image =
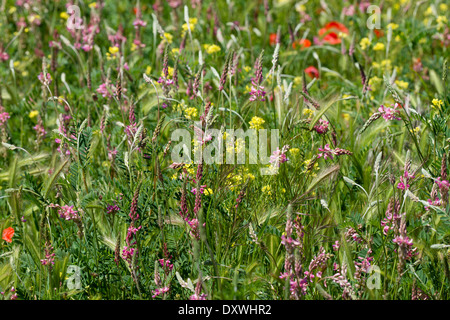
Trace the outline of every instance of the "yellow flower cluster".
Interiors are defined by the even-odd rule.
[[[222,50],[221,49],[218,45],[212,44],[213,45],[208,44],[204,44],[203,47],[206,51],[209,54],[213,54],[218,52]]]
[[[165,34],[164,32],[164,37],[161,36],[161,40],[162,38],[164,42],[165,41],[170,44],[173,42],[173,35],[170,35],[172,34],[166,32]]]
[[[254,116],[249,123],[250,125],[250,129],[254,129],[258,130],[263,128],[263,126],[262,126],[265,122],[262,118],[255,116]]]
[[[436,20],[437,24],[438,24],[437,29],[439,30],[444,29],[445,26],[448,25],[448,20],[446,16],[438,16]]]
[[[368,39],[370,38],[365,37],[361,39],[360,43],[359,43],[362,50],[366,50],[369,45],[370,47],[371,41]]]
[[[187,33],[188,29],[190,29],[191,33],[195,28],[196,24],[198,23],[198,19],[196,18],[190,18],[189,21],[189,28],[187,24],[188,23],[184,23],[182,26],[182,35],[183,37],[186,31]]]
[[[298,155],[300,151],[299,148],[293,148],[289,149],[290,154],[295,157],[296,156]]]
[[[37,116],[39,113],[37,110],[32,110],[29,114],[29,118],[31,118],[31,119]]]
[[[389,71],[392,69],[391,60],[389,59],[384,59],[386,60],[382,60],[381,63],[378,63],[374,61],[372,64],[373,68],[378,69],[385,69]]]
[[[247,167],[243,167],[245,168],[241,170],[240,174],[229,174],[227,177],[229,187],[231,191],[238,190],[242,187],[242,184],[246,182],[248,180],[254,180],[255,178],[254,174],[249,173],[249,171]]]
[[[262,188],[262,192],[268,195],[272,195],[272,193],[271,186],[269,185],[264,186]]]
[[[420,128],[418,125],[416,128],[412,129],[410,129],[410,132],[416,134],[418,134],[420,132]]]
[[[399,88],[404,90],[408,88],[409,84],[408,82],[400,80],[396,80],[395,83],[397,86]]]
[[[194,107],[191,107],[184,109],[184,114],[187,119],[192,120],[198,116],[198,110]]]
[[[302,172],[305,173],[308,171],[306,170],[312,159],[307,159],[309,160],[305,160],[303,163],[305,167],[305,170]],[[318,164],[318,162],[315,162],[313,166],[313,170],[317,171],[321,169],[320,168]],[[311,176],[314,177],[316,176],[316,173],[312,173]]]
[[[107,60],[113,60],[119,55],[117,55],[119,52],[119,48],[115,46],[113,47],[109,47],[107,54],[106,52],[107,58]]]
[[[437,108],[439,109],[441,108],[443,104],[442,100],[434,99],[432,101],[432,106],[433,108]]]
[[[400,26],[399,25],[394,23],[390,23],[388,24],[386,29],[390,29],[388,28],[391,27],[393,31],[394,30],[396,29]]]
[[[312,109],[306,108],[304,109],[303,110],[303,115],[307,116],[308,118],[312,118],[313,114],[314,116],[314,111]]]
[[[381,51],[385,49],[385,45],[383,43],[379,42],[373,47],[374,52],[375,51]]]

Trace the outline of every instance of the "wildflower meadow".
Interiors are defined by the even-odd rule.
[[[341,0],[182,0],[122,1],[2,0],[0,10],[0,300],[448,300],[450,296],[450,229],[449,178],[450,136],[449,51],[450,39],[449,2],[437,0]]]

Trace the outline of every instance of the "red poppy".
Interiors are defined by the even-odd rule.
[[[295,49],[297,49],[297,47],[300,47],[300,49],[304,49],[310,47],[311,45],[311,41],[307,39],[300,39],[300,40],[293,43],[292,46]]]
[[[319,78],[319,72],[314,66],[310,66],[304,70],[307,75],[312,78]]]
[[[4,229],[2,235],[2,239],[10,243],[12,242],[12,237],[14,236],[14,232],[15,232],[13,228],[12,227],[8,227],[10,228]]]
[[[271,33],[269,37],[269,41],[271,46],[276,44],[277,34],[275,33]]]
[[[349,32],[347,28],[342,24],[338,22],[334,21],[327,23],[324,27],[319,30],[319,35],[321,36],[326,33],[330,31],[336,31],[344,33],[349,34]]]
[[[332,32],[328,34],[323,38],[323,41],[332,45],[339,44],[341,43],[341,40],[336,33]]]
[[[347,28],[342,24],[338,22],[334,21],[331,22],[327,23],[324,27],[319,30],[319,36],[324,36],[323,41],[327,43],[333,45],[342,43],[341,42],[341,40],[338,35],[340,33],[350,34]]]
[[[382,37],[384,34],[383,30],[379,29],[374,29],[374,32],[377,37],[378,38]]]

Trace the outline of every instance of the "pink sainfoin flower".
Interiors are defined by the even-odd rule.
[[[51,84],[52,80],[51,75],[48,73],[47,72],[45,78],[43,72],[41,72],[38,76],[39,81],[44,85],[48,85],[47,86]]]
[[[410,186],[408,182],[416,177],[414,175],[410,173],[411,169],[411,161],[409,160],[407,160],[405,164],[404,173],[400,178],[400,182],[398,183],[397,188],[403,190],[409,189]]]
[[[147,23],[139,18],[138,18],[134,20],[133,25],[134,27],[135,25],[135,29],[138,29],[140,27],[144,27],[148,24]]]
[[[113,214],[120,211],[120,209],[115,203],[115,201],[113,205],[108,205],[107,208],[107,213],[108,215]]]
[[[170,263],[170,260],[166,259],[168,260],[162,259],[157,260],[159,261],[161,265],[164,269],[168,269],[170,272],[173,268],[173,264]]]
[[[51,271],[53,265],[55,264],[54,257],[55,257],[55,253],[53,252],[53,248],[50,243],[46,242],[45,247],[45,259],[42,259],[40,260],[42,265],[47,265]]]
[[[281,163],[283,163],[289,161],[289,160],[286,155],[286,153],[289,149],[290,148],[289,145],[284,145],[281,151],[278,147],[273,153],[270,157],[270,158],[269,162],[273,165],[279,167],[280,167]]]
[[[260,100],[261,101],[265,101],[265,95],[266,93],[263,86],[258,85],[256,86],[252,86],[250,93],[251,96],[250,96],[249,100],[252,101]]]
[[[123,35],[123,29],[122,25],[120,25],[117,32],[114,34],[112,34],[108,35],[108,40],[111,42],[112,46],[116,47],[121,48],[122,44],[126,42],[127,38]]]
[[[122,258],[126,261],[131,264],[132,259],[135,253],[136,249],[131,247],[124,246],[122,253]]]
[[[188,298],[191,300],[206,300],[206,294],[203,293],[202,295],[201,291],[202,287],[202,283],[201,279],[199,279],[196,285],[196,287],[194,292],[195,293]]]
[[[322,119],[319,119],[319,124],[315,125],[314,128],[315,129],[317,133],[321,134],[325,134],[328,130],[329,122]]]
[[[10,116],[8,112],[1,112],[3,110],[0,110],[0,127],[1,126],[5,125],[8,119],[10,119]]]
[[[317,157],[318,159],[322,157],[326,160],[328,158],[333,159],[333,156],[350,155],[352,155],[352,152],[349,151],[344,149],[339,148],[335,148],[334,150],[330,148],[329,144],[326,144],[323,148],[319,147],[317,150],[321,152],[317,154]]]
[[[385,214],[385,218],[381,221],[381,226],[383,227],[383,231],[384,235],[387,235],[390,230],[396,230],[401,218],[401,215],[399,214],[400,208],[400,204],[399,200],[395,200],[391,199],[388,205],[387,210]]]
[[[46,136],[47,132],[46,132],[44,127],[42,123],[42,121],[39,122],[41,123],[37,123],[33,128],[36,132],[37,136],[43,138]]]
[[[434,201],[431,199],[427,199],[427,203],[428,202],[430,206],[441,206],[442,204],[442,202],[437,196]],[[426,206],[424,207],[426,211],[429,211],[429,206]]]
[[[318,158],[324,157],[325,161],[328,158],[333,159],[333,151],[329,146],[329,144],[326,144],[324,147],[324,148],[319,147],[318,150],[319,151],[321,151],[322,152],[318,154],[317,157]]]
[[[338,240],[337,241],[336,239],[335,244],[332,245],[334,251],[338,251],[340,247],[340,244]]]
[[[73,205],[71,206],[65,205],[60,207],[60,210],[58,210],[58,215],[59,213],[60,217],[65,219],[66,220],[76,220],[80,218],[77,211],[72,208],[74,207]]]
[[[392,120],[400,120],[402,119],[396,116],[401,111],[396,109],[400,106],[399,105],[398,103],[395,103],[393,108],[387,107],[386,107],[383,105],[380,106],[378,110],[382,115],[385,120],[385,121]]]
[[[347,16],[353,16],[355,13],[355,6],[353,5],[348,6],[350,7],[345,7],[342,9],[342,13]]]
[[[263,78],[262,73],[262,56],[261,56],[256,59],[254,66],[255,74],[253,78],[251,79],[252,87],[250,92],[250,96],[249,100],[252,101],[260,100],[261,101],[265,101],[265,97],[266,91],[265,93],[264,88],[261,84]]]
[[[114,86],[107,81],[104,83],[102,83],[96,91],[101,94],[104,98],[110,98],[111,96],[111,92],[114,92]]]
[[[208,186],[205,185],[201,185],[203,186],[200,186],[200,193],[202,194],[204,193],[204,189]],[[196,188],[192,188],[191,192],[195,194],[196,194],[196,190],[197,192]]]
[[[9,55],[5,52],[1,45],[0,46],[0,60],[3,61],[7,61],[9,59]]]
[[[393,239],[393,242],[400,246],[411,246],[413,245],[413,241],[408,236],[404,237],[400,235]]]
[[[151,297],[154,298],[159,295],[167,293],[169,291],[169,287],[165,287],[161,288],[158,288],[152,292],[155,294]]]
[[[449,189],[450,187],[450,183],[446,180],[442,180],[442,182],[440,177],[438,177],[435,181],[437,185],[438,185],[440,189],[445,188]]]

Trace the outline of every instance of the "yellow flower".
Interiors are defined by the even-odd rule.
[[[398,34],[395,38],[396,43],[397,42],[400,42],[401,40],[400,34],[399,36]]]
[[[168,76],[171,77],[173,76],[173,73],[174,69],[173,68],[169,66],[168,69]],[[161,73],[161,77],[164,77],[164,74],[162,70]]]
[[[151,71],[152,71],[152,67],[151,66],[147,66],[145,73],[148,75],[150,75]]]
[[[189,21],[189,28],[191,32],[195,29],[195,25],[196,25],[198,20],[196,19],[198,18],[190,18]],[[188,32],[188,27],[187,23],[184,23],[182,26],[182,30],[184,34],[187,30]]]
[[[295,86],[297,86],[301,85],[302,81],[302,78],[300,77],[295,77],[293,81]]]
[[[300,150],[298,149],[300,148],[291,148],[289,151],[292,156],[296,156],[298,155]]]
[[[312,109],[306,108],[304,109],[303,110],[303,115],[305,115],[309,118],[311,118],[314,113],[314,111]]]
[[[97,7],[97,3],[95,2],[93,2],[89,4],[89,8],[93,9]]]
[[[309,160],[305,160],[303,163],[305,167],[305,170],[302,172],[305,173],[308,171],[306,170],[310,163],[312,159],[307,159]],[[315,162],[312,168],[312,169],[316,171],[320,170],[319,165],[318,167],[318,162]],[[313,177],[317,174],[313,173],[312,175]]]
[[[66,12],[61,12],[60,14],[60,18],[67,20],[69,17],[68,13]]]
[[[286,191],[285,187],[284,189],[283,187],[281,190],[282,193],[285,193]]]
[[[205,188],[204,191],[204,195],[206,196],[211,195],[213,194],[213,190],[210,188]]]
[[[439,5],[440,10],[446,12],[447,12],[448,8],[448,5],[443,3]]]
[[[244,66],[243,68],[245,72],[249,72],[251,69],[251,67],[249,66]]]
[[[303,4],[297,4],[295,7],[296,11],[300,13],[301,13],[306,11],[306,6]]]
[[[173,54],[175,55],[179,54],[179,48],[173,48],[172,51]]]
[[[235,143],[236,147],[235,148],[235,152],[239,154],[240,153],[244,150],[245,146],[245,140],[241,138],[237,138]]]
[[[343,113],[342,116],[344,119],[344,120],[348,122],[350,119],[350,115],[347,113]]]
[[[263,128],[263,126],[262,126],[265,122],[262,118],[255,116],[254,116],[249,123],[250,125],[250,129],[254,129],[258,130]]]
[[[173,41],[173,35],[172,35],[169,33],[164,33],[164,37],[163,39],[167,41],[170,45]]]
[[[432,15],[433,13],[433,9],[430,5],[430,8],[429,6],[425,12],[425,15]]]
[[[37,116],[39,113],[37,110],[32,110],[29,114],[29,118],[31,118],[31,119]]]
[[[271,187],[268,185],[262,187],[262,192],[268,195],[271,195],[272,194]]]
[[[382,79],[376,76],[374,76],[369,79],[369,85],[373,91],[376,91],[381,83],[382,81]]]
[[[441,108],[441,107],[443,104],[442,100],[434,99],[432,101],[432,107]]]
[[[420,128],[418,125],[416,128],[412,129],[410,129],[410,132],[416,134],[418,134],[420,132]]]
[[[362,39],[361,38],[360,45],[362,50],[366,50],[366,49],[371,43],[371,41],[366,37]]]
[[[409,83],[404,81],[398,80],[396,80],[395,83],[397,86],[398,87],[404,90],[408,88],[409,84]]]
[[[189,107],[184,110],[185,116],[187,119],[192,120],[192,119],[197,117],[198,115],[198,111],[197,109],[193,107]]]
[[[383,43],[379,42],[373,47],[374,52],[375,51],[381,51],[385,49],[385,45]]]
[[[389,29],[390,26],[392,29],[393,30],[397,29],[399,26],[399,25],[394,23],[390,23],[387,25],[387,29]]]
[[[115,46],[113,47],[109,47],[109,53],[114,54],[118,53],[119,52],[119,48]]]
[[[12,14],[16,12],[17,10],[17,8],[15,7],[10,7],[10,9],[8,11],[9,14]]]
[[[203,46],[207,53],[210,54],[216,53],[222,50],[221,49],[219,46],[218,46],[214,44],[210,45],[208,44],[206,44]]]
[[[177,180],[178,179],[178,175],[176,173],[172,175],[171,180]]]
[[[436,20],[436,21],[438,24],[438,30],[443,29],[443,27],[447,25],[448,24],[448,20],[446,16],[438,16]]]

